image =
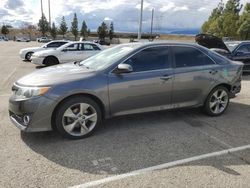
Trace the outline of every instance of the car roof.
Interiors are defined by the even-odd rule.
[[[96,43],[89,41],[69,41],[69,44],[72,44],[83,43],[96,44]]]
[[[48,43],[55,42],[71,42],[67,40],[53,40]]]
[[[140,42],[130,43],[126,43],[132,46],[135,46],[133,45],[140,47],[146,47],[162,45],[178,45],[191,46],[200,47],[200,45],[199,45],[194,42],[190,42],[174,41],[159,41],[155,42]]]

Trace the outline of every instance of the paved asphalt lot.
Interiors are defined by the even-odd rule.
[[[20,48],[39,45],[35,42],[27,43],[10,42],[0,42],[0,74],[1,78],[0,97],[0,115],[1,119],[0,126],[0,187],[68,187],[98,180],[153,166],[236,147],[250,145],[250,75],[243,75],[243,91],[232,101],[228,110],[223,116],[215,118],[208,117],[196,109],[158,112],[114,118],[106,121],[101,129],[92,137],[82,140],[73,141],[64,139],[55,132],[35,133],[30,134],[22,133],[10,123],[8,115],[8,100],[12,83],[23,75],[36,70],[35,66],[26,62],[22,62],[18,55]],[[211,156],[203,159],[143,173],[130,177],[97,185],[96,187],[213,187],[250,187],[250,150],[246,149],[238,152],[221,155],[215,157]]]

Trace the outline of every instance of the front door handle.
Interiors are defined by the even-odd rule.
[[[217,73],[218,71],[213,69],[208,72],[213,75]]]
[[[169,81],[168,80],[172,79],[172,76],[168,75],[163,75],[163,76],[159,78],[165,81]]]

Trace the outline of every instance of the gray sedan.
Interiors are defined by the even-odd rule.
[[[55,130],[59,131],[63,136],[75,139],[90,136],[101,124],[104,119],[116,116],[129,114],[189,107],[202,107],[207,114],[213,116],[221,115],[228,107],[230,98],[241,91],[241,77],[243,64],[229,60],[218,54],[198,45],[193,44],[173,43],[136,43],[132,44],[123,44],[106,50],[79,63],[71,63],[45,68],[32,73],[22,78],[15,83],[12,89],[13,93],[9,100],[9,112],[11,121],[22,131],[31,132]]]

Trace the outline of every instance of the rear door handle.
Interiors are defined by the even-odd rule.
[[[214,70],[210,70],[209,73],[213,75],[217,73],[219,71],[212,69]]]
[[[172,76],[168,75],[163,75],[163,76],[159,78],[165,81],[169,81],[168,80],[172,79]]]

